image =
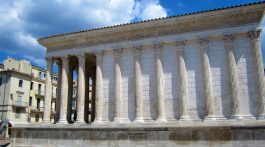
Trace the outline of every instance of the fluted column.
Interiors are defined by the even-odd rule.
[[[258,118],[261,119],[265,119],[265,95],[264,71],[264,67],[263,62],[261,49],[260,42],[260,37],[261,29],[256,30],[250,31],[248,33],[248,38],[249,36],[251,40],[251,44],[252,48],[251,49],[254,60],[253,59],[254,67],[255,67],[254,72],[256,79],[256,88],[258,104]]]
[[[77,55],[78,59],[78,88],[77,109],[77,118],[76,123],[83,124],[85,124],[84,118],[85,118],[84,114],[85,110],[84,111],[85,105],[85,75],[85,71],[86,65],[85,67],[86,57],[84,53]]]
[[[62,84],[61,93],[60,110],[60,117],[58,123],[61,124],[65,124],[69,123],[67,121],[67,113],[68,91],[68,82],[69,66],[69,57],[67,56],[63,57],[62,58]]]
[[[44,108],[43,123],[50,123],[51,107],[52,90],[52,82],[51,78],[52,76],[53,62],[52,58],[46,58],[47,64],[46,80],[45,95],[44,104]]]
[[[96,97],[95,95],[96,99],[96,108],[94,123],[100,123],[102,122],[103,104],[103,84],[102,67],[103,51],[98,51],[96,54],[97,58],[96,69]]]
[[[187,78],[186,67],[184,57],[184,49],[186,42],[186,40],[176,41],[177,56],[178,64],[179,87],[179,91],[180,107],[180,120],[189,120],[188,110],[187,99]]]
[[[155,90],[157,98],[157,110],[158,114],[157,121],[164,122],[166,122],[165,105],[165,100],[163,90],[164,92],[164,84],[163,73],[163,69],[161,59],[162,50],[164,46],[164,43],[162,42],[157,43],[153,44],[154,51],[155,63],[155,68],[156,86],[156,90]]]
[[[238,119],[242,119],[242,117],[240,114],[240,110],[238,92],[238,84],[237,73],[236,69],[237,67],[235,59],[235,56],[233,51],[234,49],[233,42],[235,37],[234,36],[230,34],[231,35],[225,35],[223,39],[225,43],[226,56],[227,60],[228,68],[228,75],[229,81],[228,79],[229,85],[229,87],[232,100],[232,111],[231,118]]]
[[[114,88],[115,106],[115,111],[114,122],[121,123],[122,121],[122,106],[123,108],[122,101],[122,78],[120,66],[120,57],[122,53],[122,48],[116,48],[118,49],[114,49],[113,52],[115,58],[114,68],[114,75],[115,73],[114,80]]]
[[[135,91],[136,109],[136,117],[134,121],[135,122],[144,122],[143,117],[143,106],[142,89],[142,76],[140,62],[141,55],[143,47],[142,45],[140,46],[135,46],[133,47],[134,57],[134,67],[135,85]]]
[[[57,82],[56,97],[56,108],[55,110],[56,114],[55,119],[55,123],[58,122],[60,114],[59,112],[60,110],[60,106],[61,94],[61,90],[62,74],[62,64],[60,60],[56,60],[56,63],[58,67],[58,71]]]
[[[208,120],[215,119],[215,105],[214,100],[212,94],[211,77],[211,72],[210,63],[208,55],[209,51],[209,42],[208,38],[200,38],[199,41],[201,49],[201,58],[202,68],[203,78],[204,94],[206,102],[206,114],[205,119]]]

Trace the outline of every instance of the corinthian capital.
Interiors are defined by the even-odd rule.
[[[113,54],[117,57],[119,57],[122,53],[123,48],[115,48],[117,49],[113,49]]]
[[[154,43],[153,46],[154,49],[159,49],[163,48],[165,43],[163,42],[156,42],[158,43]]]
[[[176,44],[176,48],[184,48],[184,46],[185,46],[187,41],[185,40],[179,40],[178,42],[177,40],[175,46]]]
[[[99,50],[95,52],[95,53],[97,57],[102,56],[103,56],[104,52],[103,50]]]
[[[140,46],[135,46],[131,47],[133,48],[133,51],[134,55],[140,55],[141,54],[143,49],[143,45],[138,45]]]
[[[51,57],[45,57],[46,62],[47,62],[51,63],[53,60],[53,58]]]
[[[225,43],[231,43],[235,40],[235,36],[231,34],[226,34],[228,35],[224,35],[223,40]]]
[[[253,30],[248,32],[248,37],[252,39],[259,39],[261,31],[261,29],[256,29],[258,30]]]
[[[207,38],[199,38],[199,43],[201,46],[205,46],[209,44],[209,39]]]

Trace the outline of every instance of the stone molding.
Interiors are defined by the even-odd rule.
[[[159,20],[133,24],[112,28],[108,28],[86,32],[83,32],[71,34],[67,34],[39,40],[39,43],[46,47],[49,51],[61,49],[66,49],[101,44],[117,42],[152,37],[157,37],[174,34],[182,34],[186,32],[196,32],[204,30],[208,30],[212,28],[222,28],[239,26],[243,24],[253,24],[258,23],[261,19],[263,15],[264,9],[264,4],[257,5],[253,5],[242,7],[233,8],[202,13],[171,18]]]

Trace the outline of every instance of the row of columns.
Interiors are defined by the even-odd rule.
[[[203,91],[206,102],[206,114],[205,119],[215,120],[217,116],[215,99],[213,98],[211,80],[211,70],[209,56],[209,38],[200,38],[198,41],[200,45],[201,59],[203,79]],[[229,34],[223,37],[224,42],[228,68],[228,74],[230,91],[232,103],[232,118],[241,119],[241,112],[239,104],[238,84],[238,80],[236,68],[237,68],[234,51],[235,49],[233,43],[235,39],[234,35]],[[257,82],[256,86],[259,104],[258,117],[264,119],[265,114],[265,110],[264,106],[265,100],[264,81],[262,56],[261,52],[259,36],[260,36],[260,30],[256,30],[248,32],[248,36],[251,40],[252,49],[255,68],[255,75]],[[187,96],[187,78],[184,51],[186,40],[176,41],[178,73],[178,77],[180,105],[180,120],[189,120]],[[158,114],[157,121],[166,122],[165,98],[163,92],[164,86],[162,61],[161,60],[164,43],[161,42],[153,44],[155,56],[155,71],[157,106]],[[120,66],[121,64],[120,58],[122,53],[122,48],[113,49],[114,59],[114,73],[115,109],[114,122],[120,123],[129,121],[129,119],[124,117],[122,112],[123,108],[122,91],[122,78]],[[144,46],[140,45],[141,46],[133,46],[134,63],[135,91],[136,113],[135,122],[144,122],[143,113],[143,105],[142,86],[141,55]],[[97,58],[96,67],[96,96],[95,104],[96,106],[94,123],[99,123],[103,122],[103,86],[102,65],[102,61],[104,53],[102,50],[95,53]],[[85,83],[85,54],[81,54],[77,56],[79,62],[78,73],[78,88],[77,111],[77,123],[85,123],[84,119]],[[67,104],[68,79],[67,75],[69,67],[68,57],[62,57],[62,79],[58,78],[61,86],[60,100],[60,114],[59,123],[68,123],[66,118],[67,114],[66,108]],[[49,122],[50,115],[51,87],[52,60],[48,57],[47,62],[47,72],[44,114],[44,122]]]

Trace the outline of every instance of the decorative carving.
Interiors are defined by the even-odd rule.
[[[205,37],[206,38],[199,38],[199,43],[201,46],[205,46],[209,44],[209,39]]]
[[[185,40],[179,40],[181,41],[176,41],[176,44],[175,44],[177,48],[184,48],[184,46],[185,46],[187,41]]]
[[[83,52],[76,54],[77,57],[80,58],[78,57],[83,57],[83,58],[87,55]]]
[[[122,53],[123,48],[117,48],[113,50],[113,54],[117,57],[119,57]]]
[[[261,29],[257,29],[259,30],[253,30],[248,32],[248,37],[252,39],[259,39],[261,31]]]
[[[133,48],[133,51],[134,55],[140,55],[141,54],[143,49],[143,45],[138,45],[140,46],[135,46],[131,47]]]
[[[232,34],[226,34],[228,35],[224,35],[223,40],[225,43],[231,43],[235,40],[235,36]]]
[[[165,43],[163,42],[157,42],[159,43],[154,43],[153,46],[154,49],[160,49],[164,47]]]
[[[104,52],[103,50],[99,50],[95,52],[96,56],[101,56],[105,53]]]

